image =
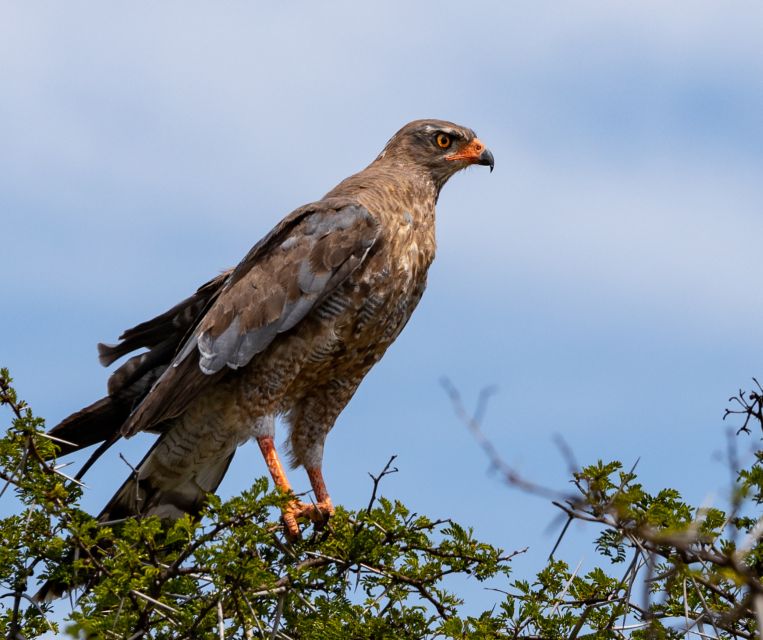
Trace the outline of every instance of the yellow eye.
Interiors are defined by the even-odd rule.
[[[439,133],[436,138],[437,145],[441,148],[446,149],[450,147],[452,142],[451,137],[443,133]]]

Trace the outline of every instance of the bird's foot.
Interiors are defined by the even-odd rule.
[[[308,519],[318,526],[322,526],[326,524],[335,511],[331,500],[328,498],[317,503],[307,503],[295,500],[288,504],[283,513],[282,518],[284,526],[284,531],[287,539],[294,541],[300,537],[300,532],[298,520],[303,519]]]

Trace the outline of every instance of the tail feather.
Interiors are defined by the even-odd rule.
[[[162,354],[151,351],[132,358],[114,373],[115,384],[109,383],[111,393],[68,417],[51,429],[48,434],[59,440],[59,455],[65,455],[101,442],[114,442],[120,438],[122,426],[149,391],[154,382],[159,378],[167,366],[162,360]],[[155,430],[160,430],[162,425],[157,425]]]
[[[115,527],[123,519],[136,516],[156,516],[168,521],[176,520],[186,513],[196,518],[204,505],[208,494],[215,492],[228,469],[236,450],[225,457],[176,482],[159,484],[155,478],[158,474],[150,473],[153,462],[151,456],[159,442],[158,440],[136,469],[122,485],[97,517],[101,523],[112,523]],[[34,597],[36,602],[49,602],[78,587],[86,587],[98,579],[94,575],[81,575],[73,583],[61,578],[52,578],[45,582]],[[99,549],[98,554],[107,551],[108,543]],[[74,561],[76,549],[69,555],[69,562]],[[139,477],[145,473],[146,477]]]
[[[64,455],[103,441],[103,443],[80,470],[80,477],[103,452],[121,436],[123,426],[167,367],[187,335],[214,301],[230,275],[230,269],[201,286],[195,293],[161,315],[125,331],[116,345],[98,344],[100,363],[107,367],[119,358],[140,348],[149,349],[129,359],[112,374],[108,382],[109,395],[71,415],[50,430],[49,434],[59,440],[60,455]],[[234,453],[180,479],[153,470],[151,456],[161,437],[140,464],[137,471],[130,476],[99,515],[99,522],[109,522],[134,516],[153,515],[172,520],[187,512],[197,517],[208,494],[216,490],[227,470]],[[63,578],[51,577],[34,597],[37,602],[48,602],[79,586],[86,586],[98,577],[85,575],[75,578],[74,584]],[[167,423],[159,423],[151,425],[151,431],[163,431]],[[71,555],[70,560],[75,558],[76,549]],[[108,543],[101,551],[107,551]]]
[[[107,396],[73,414],[51,429],[48,434],[64,442],[56,442],[60,448],[59,455],[65,455],[105,440],[111,437],[116,429],[129,417],[130,409],[114,398]]]
[[[121,365],[109,378],[107,396],[73,414],[52,429],[49,434],[68,443],[59,442],[61,456],[100,442],[113,442],[119,438],[123,425],[149,392],[171,361],[188,331],[192,329],[206,309],[214,301],[229,275],[228,270],[201,286],[196,292],[164,313],[123,332],[119,343],[114,345],[98,344],[98,350],[100,363],[107,367],[120,357],[138,349],[146,347],[148,351],[134,356]],[[161,425],[157,425],[155,430],[161,430]]]
[[[152,348],[169,340],[174,341],[176,347],[186,333],[196,322],[216,296],[232,270],[228,270],[201,286],[196,292],[167,311],[122,333],[116,345],[98,343],[99,360],[103,366],[108,366],[120,357],[142,347]]]
[[[170,337],[147,352],[132,357],[119,367],[110,377],[107,384],[109,395],[114,396],[120,395],[129,399],[134,403],[144,397],[154,383],[161,375],[168,365],[177,347],[174,338]]]
[[[162,476],[161,468],[155,469],[151,456],[154,446],[145,458],[115,494],[99,515],[99,521],[104,522],[116,521],[135,516],[155,516],[172,521],[186,514],[198,516],[209,493],[215,492],[223,478],[232,460],[235,451],[224,457],[181,479],[170,482]]]

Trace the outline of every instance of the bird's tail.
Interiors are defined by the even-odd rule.
[[[179,476],[177,470],[169,469],[151,455],[161,443],[162,437],[114,495],[99,515],[99,522],[112,522],[135,516],[145,517],[155,516],[172,522],[187,513],[195,517],[199,515],[208,494],[215,492],[227,471],[236,449],[189,475]]]
[[[157,463],[150,457],[160,443],[160,439],[114,495],[98,516],[99,523],[111,525],[117,532],[122,520],[135,516],[156,516],[171,523],[186,513],[197,518],[208,495],[216,490],[227,471],[235,451],[190,476],[179,479],[175,482],[168,481],[167,475],[157,469]],[[87,587],[97,581],[97,575],[78,575],[72,581],[70,577],[53,577],[46,581],[33,598],[38,602],[49,602],[78,587]],[[109,546],[108,541],[89,553],[99,554],[107,552]],[[65,565],[74,561],[77,550],[70,553]]]
[[[65,455],[108,439],[120,426],[129,415],[130,409],[114,398],[107,396],[71,415],[50,430],[48,434],[54,438],[59,448],[59,455]]]
[[[95,458],[120,437],[122,426],[150,390],[169,364],[188,333],[208,306],[216,299],[230,272],[228,270],[201,286],[195,293],[164,313],[125,331],[116,345],[98,344],[98,350],[100,363],[106,367],[122,356],[142,348],[149,349],[132,357],[116,369],[109,379],[107,396],[73,414],[52,429],[48,434],[57,439],[60,455],[71,453],[100,442],[106,442],[105,446],[96,453]]]
[[[142,348],[149,350],[133,356],[119,367],[109,378],[107,396],[73,414],[49,431],[59,447],[60,456],[103,442],[77,474],[78,479],[104,451],[121,437],[122,426],[147,394],[169,364],[186,335],[216,298],[230,275],[230,271],[226,271],[203,285],[193,294],[168,311],[123,333],[117,345],[98,344],[99,360],[106,367],[122,356]],[[142,515],[155,515],[173,520],[186,512],[197,516],[208,493],[215,491],[227,470],[234,452],[217,463],[186,478],[175,480],[159,474],[162,486],[154,486],[143,477],[154,477],[151,467],[144,470],[144,465],[153,465],[151,457],[164,434],[99,515],[99,521],[105,523]],[[35,595],[36,601],[50,601],[79,586],[85,586],[98,577],[81,575],[74,578],[52,576]],[[150,430],[162,432],[172,424],[168,421],[155,426]],[[105,544],[93,553],[104,553],[109,545]],[[70,561],[76,558],[73,550]]]

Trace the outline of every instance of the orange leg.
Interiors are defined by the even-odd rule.
[[[300,532],[297,518],[306,517],[316,523],[325,523],[334,512],[333,506],[325,486],[320,468],[306,470],[318,504],[309,504],[294,499],[284,510],[282,518],[284,523],[285,533],[290,540],[298,539]],[[272,436],[260,436],[257,441],[276,487],[285,493],[292,494],[292,489],[281,463],[278,457]]]
[[[274,441],[272,436],[262,436],[257,438],[257,441],[274,482],[277,488],[283,492],[289,494],[293,494],[292,489],[276,451]],[[297,515],[296,511],[293,505],[300,502],[293,500],[284,510],[282,517],[287,538],[294,540],[298,538],[300,533],[299,527],[296,519]]]
[[[278,457],[272,436],[263,436],[256,439],[276,487],[286,493],[290,493],[292,489],[284,470]]]
[[[320,467],[307,469],[307,474],[314,492],[318,504],[312,505],[314,513],[308,516],[315,522],[325,523],[334,513],[334,508],[323,479],[322,472]]]

